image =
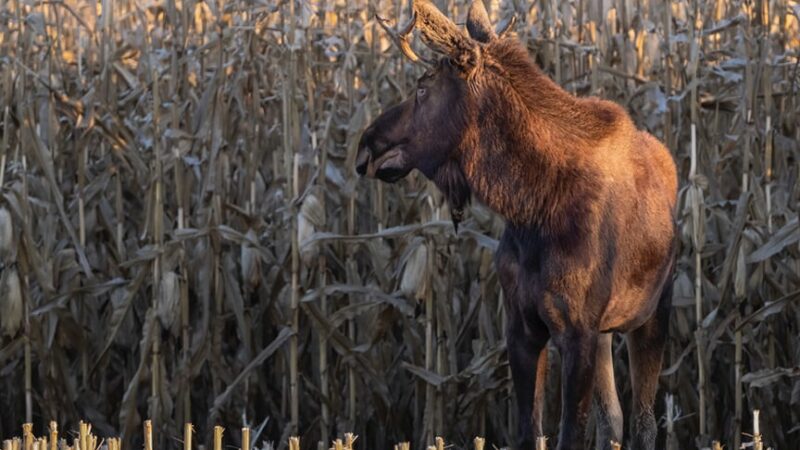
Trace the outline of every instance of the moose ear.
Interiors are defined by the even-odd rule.
[[[464,71],[469,72],[477,65],[479,54],[478,44],[461,30],[449,19],[429,0],[414,0],[413,8],[417,18],[417,27],[421,32],[423,41],[433,50],[449,57],[454,64]]]
[[[467,17],[467,29],[471,38],[483,43],[487,43],[498,37],[492,29],[488,13],[482,0],[474,0],[470,6]]]

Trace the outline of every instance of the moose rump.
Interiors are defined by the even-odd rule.
[[[634,399],[625,448],[654,449],[657,428],[653,411],[670,309],[675,236],[674,215],[678,176],[670,153],[657,139],[635,127],[627,113],[616,104],[596,98],[578,98],[563,90],[538,69],[520,42],[493,30],[481,0],[474,1],[467,17],[467,35],[427,0],[415,0],[411,19],[396,32],[378,19],[407,58],[428,66],[411,97],[381,114],[364,132],[358,146],[356,170],[363,175],[394,183],[416,168],[443,190],[456,220],[473,195],[504,218],[507,225],[494,258],[506,304],[508,354],[520,417],[519,447],[529,449],[542,433],[542,394],[548,341],[556,346],[562,358],[562,407],[557,449],[583,449],[587,419],[593,402],[597,413],[597,448],[610,448],[610,441],[623,441],[623,420],[613,374],[611,333],[626,333]],[[407,40],[414,28],[441,59],[427,60],[414,53]]]

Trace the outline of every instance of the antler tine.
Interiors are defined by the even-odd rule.
[[[513,29],[516,22],[516,15],[512,15],[511,17],[506,24],[501,27],[499,25],[496,32],[497,36],[503,38],[506,34],[506,33]]]
[[[414,28],[416,24],[416,12],[414,12],[408,22],[397,31],[393,30],[389,25],[389,21],[377,14],[375,16],[380,25],[390,37],[396,46],[400,49],[403,54],[413,62],[421,63],[426,65],[430,65],[430,62],[418,56],[412,49],[408,40],[408,36]]]

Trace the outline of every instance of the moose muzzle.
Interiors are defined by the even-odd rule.
[[[378,179],[385,182],[395,182],[403,178],[409,173],[411,168],[409,164],[407,155],[402,145],[397,145],[389,147],[378,154],[373,150],[374,145],[371,145],[368,137],[370,133],[365,133],[359,144],[356,160],[356,170],[359,175]]]

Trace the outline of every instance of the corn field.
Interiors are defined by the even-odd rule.
[[[411,4],[405,0],[4,0],[0,5],[0,409],[0,441],[18,434],[22,422],[44,431],[52,419],[63,427],[89,420],[100,435],[121,437],[116,448],[141,448],[143,419],[151,419],[156,449],[179,448],[182,423],[195,423],[200,444],[211,448],[214,426],[251,427],[253,446],[286,449],[289,436],[300,436],[305,448],[327,448],[331,440],[353,431],[361,449],[385,449],[404,441],[424,449],[442,435],[457,448],[472,448],[475,435],[500,448],[513,443],[516,418],[505,348],[503,300],[491,260],[504,221],[474,200],[456,234],[443,196],[418,173],[393,186],[359,179],[354,170],[356,145],[364,127],[386,107],[412,92],[422,69],[401,58],[373,15],[405,21]],[[764,445],[781,450],[800,449],[800,2],[793,0],[570,0],[490,0],[485,2],[496,24],[515,18],[514,32],[543,70],[570,92],[615,100],[629,111],[634,121],[666,143],[678,164],[680,244],[669,340],[657,403],[660,449],[710,448],[712,439],[737,449],[752,430],[751,410],[760,409]],[[545,434],[555,437],[560,406],[558,358],[553,356],[547,390]],[[625,339],[614,339],[616,380],[626,415],[630,400]],[[437,0],[442,11],[462,24],[469,4],[462,0]]]

